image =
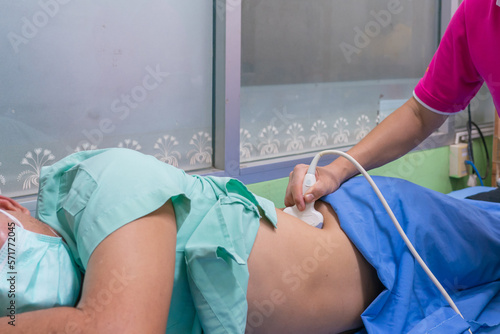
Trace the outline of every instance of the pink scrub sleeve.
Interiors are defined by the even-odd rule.
[[[455,113],[464,110],[480,88],[484,80],[482,78],[474,64],[470,49],[470,42],[468,38],[465,16],[465,1],[460,6],[453,17],[433,58],[425,74],[416,87],[414,91],[414,96],[422,105],[435,112],[443,114]]]

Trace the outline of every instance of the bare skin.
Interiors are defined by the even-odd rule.
[[[250,278],[247,296],[249,307],[246,333],[338,333],[362,326],[360,315],[382,290],[382,286],[378,279],[375,271],[352,244],[340,227],[337,216],[328,204],[318,201],[315,208],[324,215],[324,229],[313,228],[296,218],[278,210],[278,229],[273,229],[269,223],[263,221],[249,259]]]
[[[258,234],[248,262],[250,274],[247,299],[249,304],[247,333],[338,333],[362,326],[360,315],[382,289],[374,270],[364,259],[341,230],[337,217],[329,205],[318,201],[316,207],[325,216],[323,230],[311,227],[301,221],[278,210],[278,229],[274,229],[268,221],[262,219]],[[119,229],[106,238],[91,255],[83,285],[82,297],[76,308],[64,307],[19,314],[15,328],[8,326],[5,318],[0,320],[0,333],[37,333],[41,332],[82,333],[165,333],[172,289],[175,253],[175,216],[172,205],[168,202],[162,208]],[[27,229],[41,234],[54,235],[46,225],[29,216],[21,207],[11,207],[10,213],[20,220]],[[102,290],[116,291],[107,305],[100,305],[97,301]],[[0,214],[0,230],[4,229],[9,219]]]
[[[314,228],[278,210],[278,229],[274,230],[268,222],[262,221],[249,261],[250,278],[247,298],[249,306],[247,333],[337,333],[361,326],[360,314],[382,289],[374,271],[350,242],[339,226],[336,216],[328,205],[317,203],[318,209],[325,215],[324,230]],[[174,277],[176,227],[174,210],[169,202],[158,210],[124,226],[110,235],[96,248],[89,261],[80,302],[76,308],[62,307],[17,315],[19,327],[12,328],[5,319],[0,319],[0,333],[125,333],[165,333]],[[367,169],[377,167],[402,155],[418,144],[443,123],[446,117],[429,111],[413,98],[387,118],[349,152],[356,159]],[[306,166],[298,165],[291,174],[285,201],[286,205],[297,204],[299,208],[304,208],[304,201],[310,202],[337,189],[339,185],[358,172],[347,160],[340,158],[327,167],[318,168],[318,181],[304,198],[301,189]],[[39,233],[52,235],[51,231],[41,224],[33,221],[22,207],[9,199],[0,196],[0,208],[16,214],[27,228]],[[95,305],[95,300],[103,290],[112,288],[117,292],[107,305]],[[117,276],[123,289],[117,289]]]
[[[406,103],[391,114],[356,145],[347,152],[354,158],[367,170],[381,166],[404,155],[419,144],[444,123],[447,117],[429,110],[412,97]],[[303,164],[297,165],[290,174],[289,183],[286,190],[285,205],[290,206],[296,204],[300,211],[305,208],[305,203],[313,202],[325,195],[334,192],[344,182],[360,172],[347,159],[340,157],[327,166],[317,168],[317,182],[309,188],[306,194],[302,194],[302,183],[308,167]]]
[[[61,307],[17,314],[15,327],[8,325],[8,318],[0,318],[0,333],[11,334],[51,333],[86,334],[118,333],[131,334],[147,333],[156,334],[165,333],[174,277],[176,231],[175,216],[171,203],[169,201],[159,209],[139,219],[124,226],[113,233],[97,246],[89,261],[83,287],[81,299],[76,307]],[[9,213],[15,215],[27,229],[34,229],[38,233],[52,235],[52,232],[42,232],[46,227],[43,223],[34,221],[32,225],[27,222],[33,219],[22,208],[14,207]],[[0,208],[6,210],[5,201]],[[4,215],[0,215],[5,222]],[[106,300],[102,297],[106,293]],[[163,257],[157,254],[166,254]]]

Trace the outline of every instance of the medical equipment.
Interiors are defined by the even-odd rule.
[[[325,155],[338,155],[343,157],[350,161],[367,180],[375,192],[391,219],[398,232],[411,253],[434,284],[438,289],[453,310],[464,319],[463,316],[454,302],[444,288],[431,271],[423,260],[410,241],[399,223],[392,210],[389,206],[386,200],[373,180],[363,167],[353,158],[351,156],[344,152],[336,150],[326,150],[317,154],[312,161],[305,176],[310,175],[314,176],[315,174],[316,167],[320,158]],[[306,183],[305,179],[303,188],[309,189],[311,185],[309,178]],[[314,209],[314,203],[308,203],[311,204]],[[469,328],[468,332],[472,334],[472,332]]]
[[[464,164],[469,165],[473,168],[467,184],[470,187],[476,186],[476,178],[478,178],[480,182],[481,186],[484,186],[483,180],[487,177],[489,172],[490,166],[490,159],[484,136],[481,130],[477,124],[472,121],[471,114],[471,107],[469,103],[468,110],[467,135],[468,151],[468,155],[469,159]],[[472,131],[472,126],[474,126],[482,141],[485,152],[487,162],[486,165],[486,170],[484,176],[481,176],[475,164],[474,156],[473,152]],[[475,175],[477,177],[470,177]]]
[[[323,226],[323,217],[321,213],[317,211],[314,207],[314,202],[306,203],[306,208],[302,211],[299,210],[296,205],[284,209],[284,212],[300,219],[310,225],[321,229]],[[310,168],[304,178],[302,191],[303,195],[316,181],[315,174],[315,167],[310,174],[311,169]]]

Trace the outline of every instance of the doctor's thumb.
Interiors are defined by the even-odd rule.
[[[315,199],[315,198],[313,194],[312,193],[308,193],[304,195],[304,199],[306,203],[310,203],[316,200]]]
[[[304,195],[304,200],[307,204],[308,203],[314,202],[318,200],[322,197],[331,193],[337,189],[330,189],[331,185],[320,180],[318,180],[315,184],[308,189]]]
[[[304,200],[307,204],[308,203],[314,202],[323,196],[323,191],[320,186],[316,183],[309,189],[307,191],[304,195]]]

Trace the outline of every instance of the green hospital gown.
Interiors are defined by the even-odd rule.
[[[242,183],[234,179],[192,176],[151,156],[127,149],[110,149],[75,153],[48,167],[44,167],[41,174],[37,218],[48,224],[63,236],[81,270],[85,272],[91,254],[101,241],[118,228],[156,210],[171,198],[174,207],[177,224],[176,260],[174,286],[168,321],[167,333],[243,333],[245,329],[247,310],[246,294],[249,276],[247,263],[259,226],[260,212],[276,227],[277,219],[274,206],[271,202],[250,193]]]

